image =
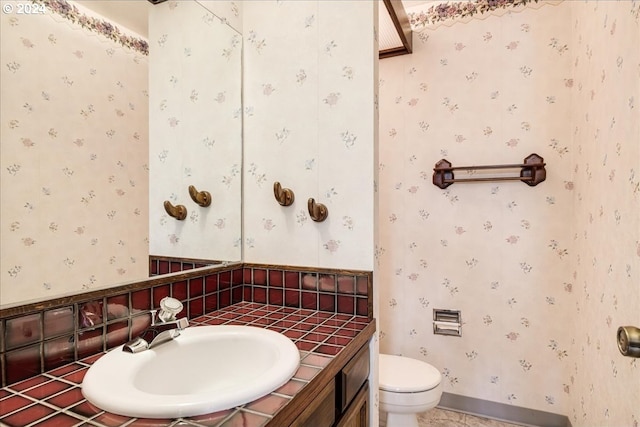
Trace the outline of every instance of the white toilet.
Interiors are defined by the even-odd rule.
[[[436,407],[440,400],[442,393],[442,377],[440,372],[430,364],[411,358],[385,354],[379,354],[379,392],[380,410],[387,413],[386,427],[418,427],[417,414]]]

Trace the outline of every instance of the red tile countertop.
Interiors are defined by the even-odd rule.
[[[301,365],[290,381],[275,391],[255,401],[236,408],[205,415],[174,420],[164,419],[136,419],[109,413],[99,409],[84,399],[80,386],[86,372],[92,364],[105,353],[94,355],[9,386],[0,390],[0,426],[15,427],[50,427],[85,426],[111,427],[120,426],[143,426],[154,427],[169,426],[230,427],[234,426],[253,427],[263,426],[301,390],[346,346],[372,321],[366,317],[246,302],[242,302],[190,320],[191,326],[206,325],[247,325],[267,328],[284,334],[294,342],[300,351]]]

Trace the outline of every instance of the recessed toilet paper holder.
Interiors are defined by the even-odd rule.
[[[461,336],[461,328],[462,324],[461,319],[461,313],[459,310],[433,309],[433,333],[438,335]]]
[[[617,342],[619,350],[622,355],[636,358],[640,358],[640,329],[633,326],[620,326],[617,331]]]

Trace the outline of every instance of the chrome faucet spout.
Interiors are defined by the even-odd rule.
[[[179,336],[181,331],[189,325],[187,318],[180,318],[180,319],[164,322],[155,322],[143,332],[140,336],[133,339],[123,346],[123,351],[131,353],[136,353],[150,349],[157,345],[173,339]]]

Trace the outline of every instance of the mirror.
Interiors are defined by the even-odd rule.
[[[0,184],[0,228],[2,235],[0,251],[0,305],[8,306],[117,285],[149,277],[148,255],[223,261],[241,261],[241,177],[242,143],[241,67],[242,35],[229,24],[239,21],[239,10],[233,1],[170,1],[153,6],[145,0],[106,1],[114,10],[126,3],[143,3],[149,14],[149,41],[75,2],[37,0],[29,11],[19,9],[22,3],[2,0],[13,9],[0,17],[1,86],[0,161],[2,176]],[[163,206],[165,201],[186,206],[188,216],[181,222],[169,216]],[[188,186],[211,193],[211,204],[204,208],[191,199]]]

